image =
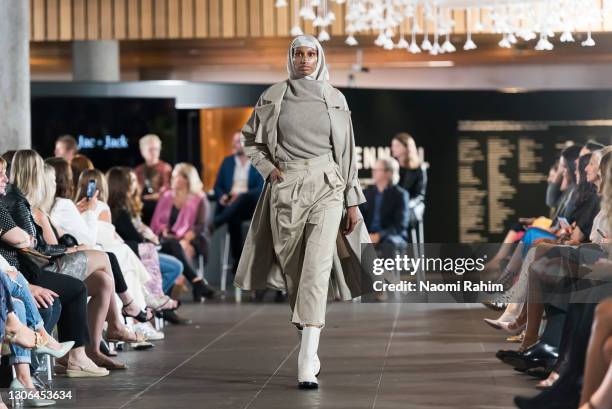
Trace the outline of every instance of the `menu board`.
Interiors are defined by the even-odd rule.
[[[550,210],[545,203],[547,179],[550,168],[558,158],[562,149],[573,142],[582,144],[591,139],[607,145],[612,142],[612,120],[581,120],[577,121],[459,121],[458,164],[459,243],[501,242],[510,227],[521,217],[549,216]]]

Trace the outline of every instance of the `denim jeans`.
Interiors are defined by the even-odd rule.
[[[31,364],[31,359],[30,350],[21,347],[14,344],[10,344],[11,356],[10,354],[9,361],[10,365],[24,363]],[[14,312],[19,319],[22,323],[26,323],[26,308],[24,303],[21,299],[13,298],[12,300],[13,304]]]
[[[59,320],[62,309],[61,303],[59,299],[60,298],[56,298],[53,304],[47,308],[39,308],[39,312],[44,322],[44,326],[47,333],[52,334],[54,328]],[[37,370],[44,356],[32,352],[31,371],[33,375]]]
[[[0,278],[4,283],[12,296],[16,314],[22,322],[32,329],[38,330],[44,327],[44,322],[39,312],[34,299],[29,290],[28,283],[24,276],[18,272],[15,279],[11,278],[7,273],[0,273]],[[30,350],[11,344],[11,354],[9,361],[11,365],[19,363],[31,363],[31,357]]]
[[[160,268],[162,276],[162,287],[165,294],[169,294],[177,278],[182,274],[184,266],[183,266],[182,262],[175,257],[164,253],[159,253],[159,260]]]
[[[16,278],[12,279],[8,274],[2,273],[0,275],[0,279],[2,279],[10,292],[11,296],[22,301],[25,307],[26,321],[27,326],[35,330],[38,330],[44,327],[44,322],[38,310],[35,300],[29,290],[29,284],[23,275],[18,272]]]

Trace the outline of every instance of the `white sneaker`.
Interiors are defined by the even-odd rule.
[[[162,331],[157,331],[149,322],[144,323],[139,323],[134,325],[135,331],[142,333],[147,341],[156,341],[165,339],[165,335]]]

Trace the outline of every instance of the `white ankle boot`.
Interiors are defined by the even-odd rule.
[[[318,382],[316,377],[320,364],[317,364],[318,360],[317,353],[321,329],[317,327],[305,327],[302,331],[301,344],[298,359],[298,385],[300,389],[318,389]]]
[[[319,358],[317,353],[315,356],[315,376],[318,377],[320,373],[321,369],[321,366]],[[302,334],[303,330],[298,328],[297,329],[298,338],[301,343],[302,338]]]

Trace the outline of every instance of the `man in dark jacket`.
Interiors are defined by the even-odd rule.
[[[409,211],[408,207],[409,195],[407,191],[396,184],[399,177],[399,165],[394,158],[384,158],[377,161],[372,171],[374,184],[363,190],[367,201],[360,206],[371,239],[374,244],[382,244],[383,252],[402,250],[407,245],[407,231],[409,220]]]
[[[224,159],[219,170],[214,188],[217,205],[212,226],[215,229],[227,223],[230,240],[230,244],[234,265],[233,271],[235,271],[242,252],[243,240],[241,227],[243,222],[251,219],[253,215],[257,201],[262,190],[264,181],[260,174],[251,164],[243,149],[240,138],[242,134],[238,130],[233,136],[232,145],[234,153]]]

